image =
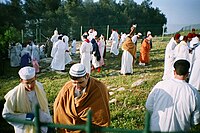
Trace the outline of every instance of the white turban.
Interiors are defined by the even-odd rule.
[[[74,77],[82,77],[86,75],[86,70],[84,65],[79,63],[72,65],[72,67],[70,69],[69,74]]]
[[[197,37],[196,37],[192,38],[192,40],[190,42],[190,43],[192,46],[198,43],[199,43],[199,38]]]
[[[21,79],[26,80],[28,80],[34,77],[35,77],[35,68],[27,66],[28,67],[24,67],[20,69],[18,73]]]

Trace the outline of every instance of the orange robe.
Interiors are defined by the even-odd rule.
[[[79,124],[77,125],[85,124],[87,119],[87,113],[91,108],[92,114],[92,121],[93,125],[102,127],[106,127],[110,125],[110,121],[109,100],[109,94],[107,88],[104,84],[97,80],[91,77],[88,81],[89,82],[87,86],[86,90],[78,100],[75,100],[74,95],[74,86],[73,86],[71,81],[67,82],[60,91],[54,103],[54,122],[60,124],[74,125]],[[79,131],[71,131],[63,129],[58,129],[58,133],[81,132]]]
[[[139,61],[142,63],[149,63],[150,61],[150,48],[151,50],[150,45],[150,41],[146,39],[144,39],[141,46],[140,53]]]

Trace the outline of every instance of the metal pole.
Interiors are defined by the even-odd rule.
[[[81,27],[80,36],[82,36],[82,25]]]
[[[109,25],[107,25],[107,34],[106,38],[107,36],[106,40],[108,40],[109,36]]]
[[[22,44],[24,42],[23,37],[23,28],[21,31],[21,36],[22,42],[21,40]]]
[[[87,116],[87,118],[85,130],[87,133],[92,133],[92,112],[93,111],[89,110]]]
[[[40,133],[40,126],[39,113],[39,107],[38,103],[35,107],[35,121],[36,133]]]
[[[145,128],[143,133],[149,133],[150,131],[150,114],[147,110],[146,112],[145,117]]]
[[[162,35],[162,41],[163,39],[164,35],[165,23],[162,28],[163,28]]]

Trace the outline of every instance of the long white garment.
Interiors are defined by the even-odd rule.
[[[19,55],[16,54],[18,54],[17,49],[17,47],[15,46],[11,46],[10,49],[10,63],[11,67],[16,67],[20,66],[20,60]]]
[[[99,62],[100,62],[100,66],[104,65],[104,58],[103,58],[105,47],[105,43],[104,38],[99,37],[101,38],[100,39],[98,43],[99,47],[99,51],[101,56],[101,58]]]
[[[65,54],[66,49],[66,45],[62,40],[58,40],[55,44],[55,54],[51,63],[51,68],[55,70],[65,70],[65,62],[66,52]]]
[[[173,78],[174,75],[173,70],[173,66],[175,57],[174,54],[174,50],[176,46],[177,43],[176,42],[173,37],[172,37],[169,43],[167,44],[165,52],[165,56],[164,67],[164,74],[162,78],[164,80],[168,79]]]
[[[189,131],[190,127],[199,123],[200,121],[200,96],[198,91],[191,85],[187,83],[183,80],[173,79],[169,79],[171,80],[166,80],[158,82],[152,90],[149,95],[147,99],[146,106],[147,110],[151,113],[150,122],[150,130],[153,131],[169,132],[176,131],[182,131],[186,132]]]
[[[131,73],[130,74],[134,73],[133,72],[133,68],[132,70],[133,66],[133,57],[128,51],[124,50],[122,56],[122,57],[121,61],[122,59],[121,64],[121,72],[120,70],[121,74]]]
[[[25,94],[27,97],[31,107],[31,112],[18,112],[16,111],[16,104],[17,98],[19,94],[19,89],[20,88],[16,87],[15,88],[8,92],[5,97],[6,99],[6,101],[4,105],[4,110],[3,108],[2,114],[3,118],[11,118],[15,119],[26,120],[26,113],[34,113],[35,111],[35,105],[39,103],[38,100],[36,93],[36,91],[29,91],[31,92],[26,91]],[[49,110],[48,108],[47,112],[40,110],[40,120],[43,122],[52,122],[52,118],[50,114]],[[26,125],[17,123],[11,122],[8,123],[14,126],[15,133],[25,133],[25,126]],[[47,131],[47,127],[42,127],[41,130],[42,133],[46,133]],[[38,88],[44,91],[44,90],[41,83],[37,82],[38,86]],[[12,108],[12,113],[11,110],[10,108]],[[11,107],[15,107],[15,108],[13,108]],[[8,106],[12,106],[10,107]]]
[[[189,80],[189,83],[199,90],[200,90],[200,46],[197,46],[193,51],[193,56],[192,65],[191,72]],[[199,43],[198,45],[200,45]]]
[[[185,41],[181,41],[175,48],[174,50],[175,60],[180,59],[184,59],[188,61],[190,61],[189,52],[189,48],[186,42]]]
[[[112,33],[109,39],[110,40],[112,40],[112,45],[111,46],[110,53],[114,53],[112,54],[117,55],[119,54],[118,44],[119,42],[118,41],[118,37],[119,37],[117,32],[116,31],[112,31]]]
[[[68,40],[69,42],[69,37],[65,35],[66,36],[62,36],[64,37],[62,38],[64,42],[66,45],[66,51],[65,60],[65,64],[68,64],[72,62],[72,59],[69,53],[69,47]]]
[[[40,60],[40,54],[39,49],[33,42],[32,45],[32,52],[31,59],[33,60],[37,60],[38,63]]]
[[[83,41],[81,46],[80,49],[81,63],[82,64],[85,66],[86,70],[86,72],[90,74],[91,72],[91,61],[90,63],[91,59],[91,54],[93,47],[92,49],[92,44],[89,42]]]
[[[72,55],[76,54],[76,40],[73,40],[72,42],[71,49],[71,53]]]
[[[56,50],[55,45],[55,44],[58,40],[58,36],[60,36],[58,34],[54,34],[51,38],[52,39],[50,39],[53,44],[51,52],[51,57],[54,57],[55,53],[55,48]]]

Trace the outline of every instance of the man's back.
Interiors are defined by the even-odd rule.
[[[199,117],[200,105],[200,96],[195,88],[194,88],[183,80],[174,79],[170,79],[170,80],[161,81],[154,87],[147,100],[146,107],[148,111],[152,113],[151,120],[151,130],[154,131],[188,131],[192,125],[199,123],[200,115]]]

